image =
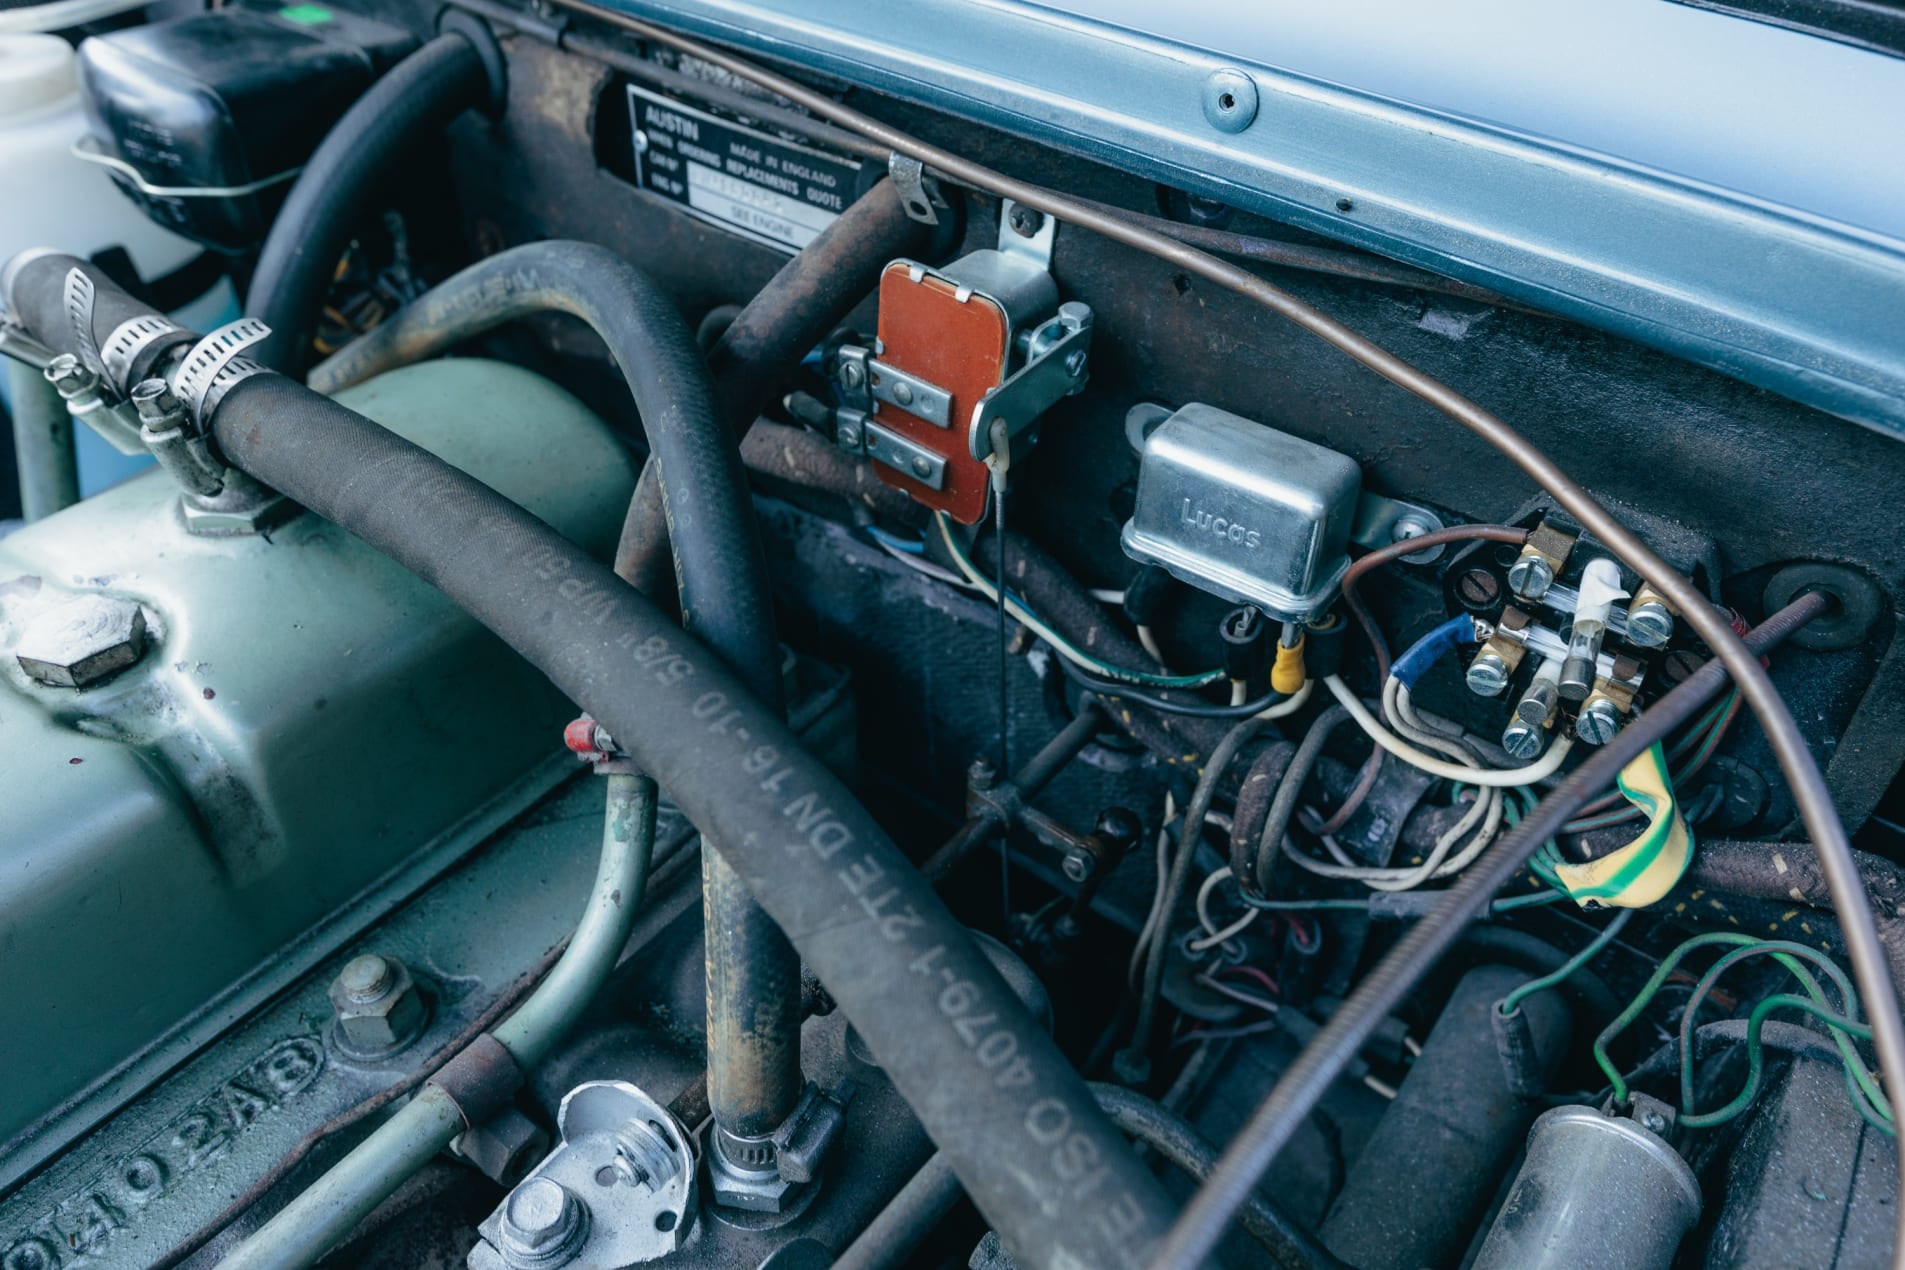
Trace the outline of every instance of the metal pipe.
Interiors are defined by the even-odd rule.
[[[1873,1034],[1884,1077],[1893,1086],[1905,1087],[1905,1018],[1849,842],[1820,768],[1767,671],[1703,594],[1540,450],[1498,416],[1331,317],[1250,271],[1052,191],[1011,177],[919,140],[820,92],[711,45],[587,0],[554,0],[555,4],[689,54],[779,94],[811,112],[963,181],[1150,254],[1267,307],[1461,424],[1515,464],[1592,535],[1663,595],[1719,660],[1759,719],[1821,860],[1861,994],[1871,1003]],[[1211,1252],[1235,1210],[1359,1046],[1328,1045],[1291,1067],[1155,1256],[1159,1265],[1192,1264]],[[1355,1006],[1331,1019],[1332,1034],[1360,1042],[1388,1013],[1371,1013],[1355,998]],[[1905,1269],[1905,1189],[1895,1209],[1894,1265]],[[1407,985],[1429,969],[1430,957],[1400,975]],[[1433,942],[1433,923],[1415,929]]]
[[[1021,803],[1037,794],[1077,755],[1105,725],[1102,705],[1095,696],[1081,696],[1073,719],[1022,766],[1005,789],[997,791],[1000,797],[974,816],[919,867],[928,879],[936,883],[945,877],[960,860],[987,840],[995,832],[1009,827],[1002,807]]]
[[[29,524],[79,502],[79,492],[73,421],[61,396],[39,371],[26,362],[6,358],[8,396],[23,518]]]
[[[614,774],[606,778],[608,804],[600,865],[584,914],[562,958],[522,1006],[491,1033],[525,1071],[536,1066],[583,1012],[606,979],[630,933],[645,889],[654,839],[657,799],[655,783],[643,775]],[[427,1083],[421,1092],[223,1260],[228,1270],[297,1270],[311,1265],[467,1127],[454,1099],[439,1086]]]

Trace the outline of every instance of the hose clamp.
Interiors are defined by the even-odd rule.
[[[63,306],[81,363],[97,377],[104,377],[105,369],[94,331],[96,288],[90,277],[79,267],[70,268],[64,281]]]
[[[127,393],[131,390],[131,369],[140,357],[158,341],[183,332],[183,328],[160,315],[143,315],[123,322],[111,332],[101,352],[105,378],[118,392]]]
[[[267,368],[239,354],[270,336],[271,329],[256,318],[241,318],[207,335],[191,348],[183,360],[173,385],[174,392],[187,406],[195,426],[202,431],[226,393],[238,383],[256,374],[266,373]]]

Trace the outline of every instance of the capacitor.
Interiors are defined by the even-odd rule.
[[[1698,1221],[1702,1205],[1700,1187],[1690,1167],[1666,1140],[1634,1120],[1576,1105],[1543,1113],[1530,1131],[1524,1163],[1470,1270],[1669,1270],[1681,1241]]]

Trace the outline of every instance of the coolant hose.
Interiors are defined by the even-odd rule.
[[[484,107],[493,95],[489,63],[473,43],[476,33],[466,27],[437,36],[385,73],[345,113],[329,131],[292,186],[264,242],[248,295],[247,314],[270,325],[273,335],[254,350],[255,360],[293,376],[300,376],[308,363],[313,336],[339,260],[354,234],[394,182],[404,162],[466,109]]]
[[[233,386],[213,418],[213,436],[226,459],[386,553],[458,602],[592,712],[723,851],[840,1005],[1009,1248],[1028,1265],[1136,1266],[1169,1224],[1170,1208],[1161,1191],[1098,1108],[1086,1086],[949,911],[842,784],[808,754],[777,714],[754,700],[726,668],[641,596],[537,519],[474,480],[357,414],[278,376],[259,375]]]

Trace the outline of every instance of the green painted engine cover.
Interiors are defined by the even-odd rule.
[[[560,728],[575,710],[535,671],[426,584],[335,526],[306,513],[264,536],[213,538],[187,533],[168,477],[153,472],[0,540],[0,1077],[0,1188],[247,1011],[541,794],[574,762],[561,749]],[[602,557],[610,554],[634,479],[633,462],[597,417],[561,389],[520,368],[478,360],[444,360],[394,372],[343,394],[340,399],[494,487]],[[106,683],[76,691],[28,679],[14,656],[22,626],[44,609],[90,591],[138,601],[151,633],[142,659]]]

